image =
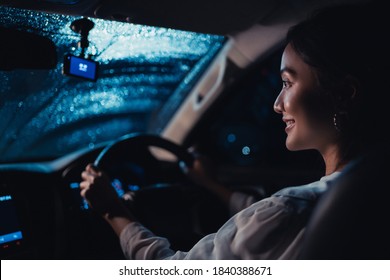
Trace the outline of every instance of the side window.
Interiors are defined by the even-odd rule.
[[[282,87],[279,71],[281,52],[280,50],[267,59],[254,67],[239,83],[233,86],[231,94],[217,105],[218,113],[214,113],[200,125],[202,132],[196,134],[202,137],[197,140],[200,151],[210,156],[219,168],[220,179],[241,184],[260,184],[265,187],[267,191],[272,192],[279,188],[294,184],[299,184],[311,181],[321,176],[322,166],[322,161],[316,151],[292,152],[288,151],[285,146],[286,135],[284,130],[285,126],[280,117],[273,109],[273,104]]]

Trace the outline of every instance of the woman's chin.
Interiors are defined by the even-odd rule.
[[[286,144],[285,144],[287,149],[290,151],[298,151],[302,150],[302,147],[298,145],[292,141],[289,141],[288,137],[286,140]]]

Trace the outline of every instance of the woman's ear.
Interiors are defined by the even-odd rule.
[[[349,99],[350,101],[354,100],[357,96],[360,85],[359,81],[353,76],[351,75],[347,75],[344,82],[346,86],[345,98]]]
[[[353,103],[358,94],[360,85],[359,81],[353,76],[351,75],[347,75],[344,79],[340,86],[337,89],[335,101],[336,108],[348,109],[347,108],[351,105],[349,104]]]

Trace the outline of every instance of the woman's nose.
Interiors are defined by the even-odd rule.
[[[274,103],[273,108],[276,113],[282,114],[283,112],[283,107],[282,92],[280,92],[276,99]]]

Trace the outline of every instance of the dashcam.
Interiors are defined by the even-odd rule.
[[[93,81],[97,80],[98,69],[99,63],[91,59],[88,59],[81,57],[69,54],[68,54],[64,56],[63,73],[66,75],[76,77]]]

